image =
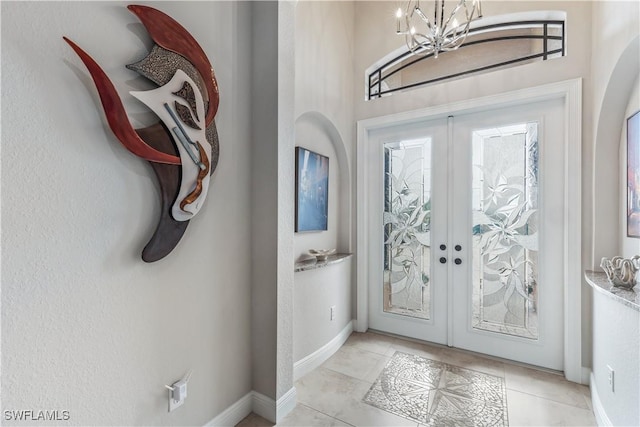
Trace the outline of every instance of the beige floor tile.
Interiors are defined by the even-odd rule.
[[[515,390],[548,399],[565,404],[575,406],[584,409],[591,409],[584,397],[589,395],[589,390],[587,386],[582,385],[568,381],[560,375],[509,364],[505,364],[505,380],[507,389]]]
[[[392,352],[391,356],[397,351],[420,356],[433,360],[441,360],[442,356],[442,347],[420,343],[418,342],[405,340],[400,338],[395,338],[391,345]]]
[[[511,427],[520,426],[596,426],[595,419],[592,411],[572,406],[513,390],[507,390],[507,400],[509,419],[509,424]]]
[[[374,382],[390,358],[369,351],[361,350],[359,347],[353,346],[344,347],[339,350],[321,366],[323,367],[370,383]]]
[[[302,426],[315,427],[344,427],[350,425],[343,422],[304,405],[299,403],[283,420],[277,424],[277,427],[298,427]]]
[[[342,347],[356,347],[362,350],[373,352],[385,356],[391,356],[395,352],[391,348],[392,343],[394,342],[395,338],[388,336],[371,332],[361,333],[354,332],[345,343]]]
[[[296,384],[298,401],[304,405],[354,426],[416,426],[417,423],[386,412],[362,402],[364,396],[370,388],[371,384],[323,367],[319,367],[299,380]]]
[[[504,377],[504,363],[499,361],[494,360],[456,349],[448,348],[443,348],[440,353],[440,360],[448,364],[489,374],[501,377]]]
[[[296,383],[299,405],[280,425],[393,426],[415,426],[415,422],[386,412],[361,402],[391,357],[396,351],[423,356],[432,360],[437,360],[456,366],[504,377],[507,390],[509,426],[526,425],[546,426],[565,425],[595,426],[588,387],[569,382],[559,375],[495,360],[464,351],[415,342],[373,333],[360,334],[354,333],[340,350],[319,368],[306,375]],[[262,427],[271,424],[260,424],[268,421],[257,418],[249,421],[241,427]]]
[[[273,427],[274,425],[273,423],[258,415],[254,413],[252,413],[245,417],[242,421],[235,426],[238,427]]]

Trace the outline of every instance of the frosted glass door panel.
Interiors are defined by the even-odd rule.
[[[472,303],[473,312],[472,323],[473,328],[534,339],[538,338],[537,297],[538,269],[538,123],[523,123],[506,127],[477,130],[473,132],[472,153],[473,176],[472,183],[473,234]]]
[[[431,274],[430,268],[431,250],[430,232],[431,220],[431,139],[421,139],[408,141],[384,143],[384,243],[383,312],[399,314],[429,320],[431,312],[430,284]]]

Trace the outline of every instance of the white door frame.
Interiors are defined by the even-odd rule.
[[[581,254],[581,174],[582,79],[574,79],[561,82],[427,108],[399,113],[358,121],[357,126],[357,238],[356,246],[357,254],[357,293],[356,331],[365,332],[368,328],[368,273],[369,269],[368,236],[368,219],[364,207],[368,206],[369,184],[366,179],[364,165],[366,161],[367,149],[370,145],[369,136],[372,131],[392,125],[405,124],[457,114],[471,113],[488,108],[499,108],[531,102],[560,98],[564,100],[564,112],[565,132],[564,139],[565,161],[565,170],[564,253],[565,266],[564,271],[564,372],[567,379],[574,382],[583,383],[582,367],[581,294],[582,279]]]

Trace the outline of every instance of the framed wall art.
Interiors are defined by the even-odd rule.
[[[295,211],[295,232],[321,231],[328,230],[328,203],[329,167],[329,158],[302,147],[296,147],[295,153],[296,159],[296,168],[295,191],[296,196]]]
[[[627,237],[633,237],[640,238],[640,110],[627,119]]]

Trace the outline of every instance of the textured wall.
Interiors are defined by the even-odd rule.
[[[293,146],[294,124],[293,110],[294,22],[295,4],[287,1],[281,2],[252,2],[253,73],[252,136],[254,147],[251,155],[252,183],[252,241],[251,254],[254,264],[252,279],[252,338],[253,342],[252,375],[254,389],[276,401],[293,387],[293,361],[292,357],[293,341],[293,270],[294,266],[293,241]]]
[[[84,66],[61,38],[65,34],[77,42],[98,61],[113,80],[136,127],[152,123],[153,117],[126,92],[151,87],[123,66],[145,56],[151,41],[135,16],[120,2],[60,2],[56,3],[2,2],[2,410],[70,410],[70,425],[202,425],[251,390],[250,365],[250,274],[246,264],[249,251],[250,174],[247,162],[249,154],[249,72],[248,7],[237,2],[162,2],[155,5],[183,24],[201,44],[215,67],[222,97],[217,119],[221,148],[220,164],[212,179],[207,202],[176,249],[166,259],[151,265],[141,262],[140,253],[154,229],[159,215],[158,189],[150,166],[123,149],[107,128],[94,87]],[[168,414],[166,384],[178,379],[189,369],[194,369],[185,405]]]
[[[640,44],[638,40],[640,29],[640,3],[629,1],[593,2],[593,27],[600,30],[593,32],[591,65],[592,69],[593,109],[593,150],[595,162],[598,166],[594,169],[593,190],[593,227],[591,231],[593,236],[593,265],[597,267],[602,257],[611,257],[620,249],[621,237],[615,230],[619,215],[618,202],[620,195],[618,184],[618,165],[619,157],[616,148],[618,143],[629,95],[640,70]]]
[[[273,2],[253,2],[251,6],[252,12],[252,55],[254,66],[252,70],[252,82],[255,99],[252,105],[251,120],[252,141],[254,145],[251,155],[252,185],[252,204],[251,227],[252,235],[251,256],[254,267],[252,271],[252,343],[253,347],[252,366],[253,389],[271,398],[276,399],[276,389],[277,292],[278,226],[277,222],[278,202],[277,172],[278,168],[278,113],[276,108],[278,91],[277,56],[278,49],[277,30],[277,5]]]
[[[640,255],[640,239],[627,237],[627,194],[626,190],[627,186],[627,118],[639,111],[640,111],[640,76],[638,76],[629,95],[630,97],[624,116],[624,121],[621,127],[622,128],[620,140],[619,155],[620,162],[619,173],[620,202],[619,203],[619,232],[621,244],[621,248],[616,254],[629,258],[635,255]]]
[[[353,119],[354,94],[353,79],[354,35],[353,27],[355,6],[353,2],[329,1],[300,1],[296,7],[295,114],[297,118],[295,144],[329,156],[330,160],[329,215],[328,230],[322,232],[300,233],[295,235],[295,254],[296,258],[310,250],[336,248],[341,252],[351,252],[352,213],[352,175],[355,170],[353,159],[355,125]],[[340,332],[352,318],[353,273],[351,268],[341,265],[318,270],[295,273],[294,360],[298,361],[326,344]],[[338,316],[334,322],[329,320],[329,308],[332,304],[337,306]]]
[[[279,399],[293,388],[293,327],[294,293],[294,243],[292,230],[294,229],[294,182],[294,164],[291,159],[294,148],[295,121],[294,112],[295,74],[295,13],[297,2],[286,0],[277,2],[278,14],[278,154],[277,180],[278,190],[278,236],[277,245],[278,259],[277,263],[278,271],[277,302],[278,306],[277,327],[277,377],[276,398]],[[278,421],[287,414],[281,409],[277,414]]]
[[[640,425],[640,390],[638,386],[640,377],[640,312],[614,300],[609,296],[593,290],[593,310],[594,314],[593,335],[594,350],[593,355],[593,377],[595,381],[599,398],[608,417],[614,426],[635,426]],[[614,391],[611,391],[608,380],[608,365],[614,370]]]
[[[336,337],[352,320],[351,311],[351,284],[352,258],[340,263],[323,268],[295,273],[294,335],[294,360],[298,361],[311,354]],[[330,306],[336,306],[335,320],[330,319]]]

